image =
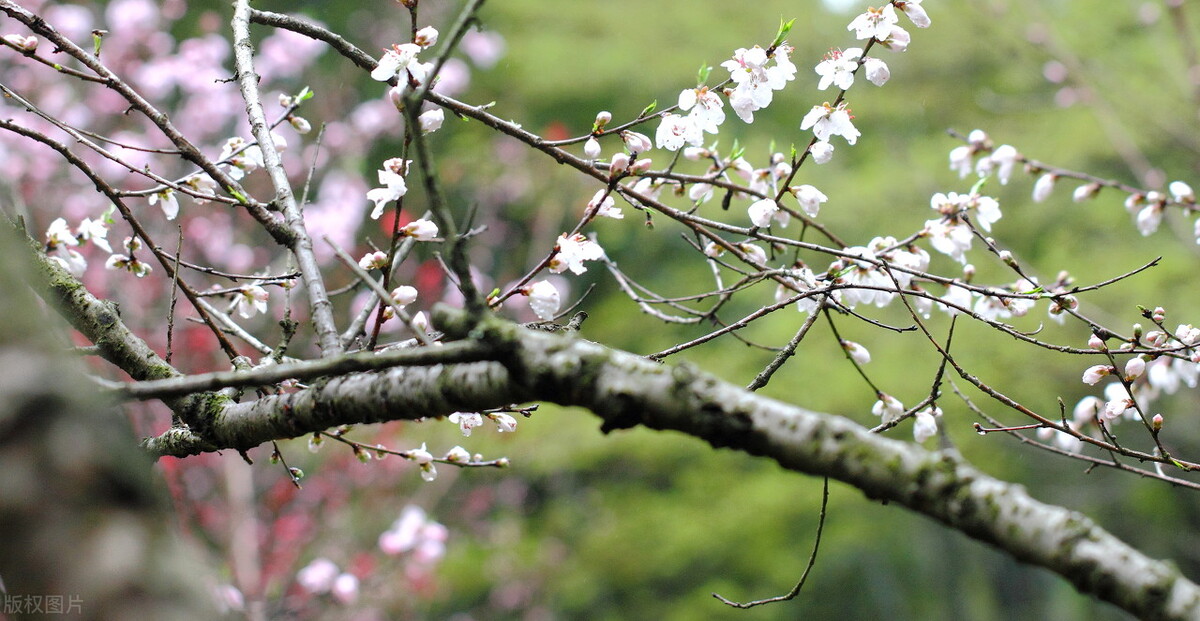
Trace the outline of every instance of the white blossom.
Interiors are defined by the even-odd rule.
[[[407,193],[407,187],[403,176],[410,162],[401,158],[392,158],[385,161],[382,168],[377,171],[378,181],[383,187],[369,190],[366,195],[367,199],[375,203],[374,208],[371,213],[371,219],[378,219],[382,214],[387,203],[398,199]]]
[[[559,273],[568,270],[576,274],[581,274],[587,271],[584,261],[597,260],[604,258],[604,251],[598,244],[580,234],[575,234],[569,237],[564,233],[558,238],[556,246],[557,251],[549,263],[550,272]]]
[[[998,147],[994,150],[990,156],[990,160],[996,165],[996,175],[1001,184],[1007,184],[1019,154],[1015,148],[1010,145],[1005,144]]]
[[[1049,197],[1054,188],[1057,176],[1051,173],[1045,173],[1037,179],[1033,187],[1032,196],[1032,200],[1036,202],[1043,202]]]
[[[597,216],[606,217],[614,219],[623,219],[624,215],[620,208],[615,206],[615,201],[610,191],[606,188],[597,191],[596,193],[588,203],[588,208],[594,210]]]
[[[931,24],[931,20],[921,4],[921,0],[906,0],[904,1],[897,1],[894,5],[902,10],[914,25],[919,28],[928,28]]]
[[[842,136],[849,144],[854,145],[861,134],[853,125],[851,121],[852,117],[844,102],[839,104],[835,107],[827,102],[823,104],[815,106],[806,114],[801,123],[800,130],[812,129],[818,141],[828,141],[829,137],[836,135]]]
[[[937,423],[936,418],[942,415],[941,409],[937,407],[926,407],[916,413],[914,419],[913,434],[916,442],[923,442],[937,433]]]
[[[418,118],[418,123],[422,133],[427,134],[438,130],[443,125],[444,119],[444,111],[440,108],[435,108],[422,113]]]
[[[829,86],[833,85],[842,90],[847,90],[853,85],[855,72],[859,66],[859,59],[864,51],[860,48],[850,48],[846,50],[831,50],[815,68],[815,72],[821,77],[817,86],[819,90],[826,90]]]
[[[860,365],[868,364],[871,360],[870,352],[865,347],[858,343],[843,339],[840,344],[853,361]]]
[[[147,202],[151,205],[159,204],[165,216],[168,221],[173,220],[177,217],[179,209],[178,201],[173,189],[169,188],[164,189],[150,195]]]
[[[767,198],[756,201],[748,207],[749,216],[752,222],[755,226],[760,228],[770,226],[773,221],[778,222],[781,227],[786,227],[790,220],[790,215],[787,211],[780,209],[778,205],[774,199]]]
[[[456,412],[449,415],[448,420],[458,425],[464,437],[469,437],[473,429],[483,424],[483,418],[481,414],[477,413]]]
[[[1190,185],[1182,181],[1174,181],[1169,184],[1168,189],[1172,197],[1172,200],[1178,203],[1191,204],[1196,204],[1196,197]]]
[[[1086,369],[1083,374],[1082,379],[1083,383],[1090,385],[1095,385],[1105,376],[1109,375],[1114,371],[1110,365],[1102,364],[1100,365],[1094,365]]]
[[[536,316],[543,320],[551,320],[558,314],[561,304],[560,295],[557,289],[547,281],[543,280],[532,284],[523,291],[529,298],[529,306]]]
[[[889,3],[880,8],[870,8],[865,12],[859,15],[847,26],[847,30],[855,31],[856,38],[860,40],[874,38],[882,41],[889,37],[892,29],[898,22],[898,18],[892,5]]]
[[[816,217],[820,209],[820,204],[827,201],[827,196],[815,187],[811,185],[806,184],[802,185],[789,188],[789,190],[797,199],[803,211],[811,217]]]
[[[263,287],[256,285],[242,286],[235,297],[234,308],[242,318],[249,318],[258,313],[265,313],[267,309],[267,303],[269,299],[269,294]]]
[[[877,416],[881,417],[881,422],[884,424],[890,423],[900,417],[904,413],[905,409],[902,403],[894,397],[886,393],[880,393],[880,399],[876,401],[872,408],[872,413]]]
[[[439,232],[437,225],[433,222],[427,219],[416,219],[400,228],[400,232],[402,236],[411,237],[418,241],[430,241],[435,239]]]
[[[834,152],[834,148],[828,141],[817,141],[809,148],[809,152],[812,156],[813,160],[816,164],[824,164],[830,161]]]

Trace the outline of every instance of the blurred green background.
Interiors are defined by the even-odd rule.
[[[786,593],[805,568],[815,531],[822,481],[780,471],[773,463],[717,450],[683,436],[634,430],[603,436],[588,413],[545,406],[510,436],[483,429],[464,440],[449,423],[389,428],[397,437],[444,449],[458,442],[486,456],[509,455],[512,470],[448,473],[424,486],[409,472],[386,488],[358,491],[353,521],[330,519],[326,538],[340,525],[346,550],[368,549],[405,503],[417,502],[450,528],[449,551],[435,590],[415,598],[392,592],[389,618],[472,619],[1122,619],[1120,611],[1075,593],[1067,583],[895,507],[882,506],[835,482],[819,560],[803,592],[794,601],[746,611],[728,610],[709,594],[744,600]],[[860,81],[848,96],[863,138],[852,148],[839,141],[833,163],[804,169],[797,180],[816,185],[830,197],[819,218],[851,244],[920,229],[933,191],[966,191],[973,184],[947,169],[946,153],[957,144],[945,131],[979,128],[1037,160],[1160,189],[1176,178],[1196,184],[1197,106],[1182,40],[1162,3],[979,0],[928,4],[934,27],[916,31],[907,53],[875,52],[889,63],[893,78],[881,89]],[[503,34],[507,51],[495,68],[474,71],[466,102],[496,102],[494,112],[537,132],[575,136],[587,132],[597,110],[611,110],[618,121],[631,118],[652,100],[669,105],[704,63],[716,66],[738,47],[770,43],[780,19],[798,18],[789,37],[799,75],[749,127],[731,116],[721,136],[724,149],[736,137],[754,163],[809,137],[797,128],[804,111],[834,95],[816,90],[812,68],[829,48],[858,46],[845,26],[862,7],[764,0],[751,4],[701,0],[667,2],[494,0],[480,14],[485,28]],[[1081,284],[1106,279],[1164,255],[1161,267],[1083,299],[1084,312],[1124,330],[1139,319],[1135,305],[1167,307],[1169,324],[1198,322],[1192,225],[1174,212],[1157,235],[1140,237],[1115,192],[1075,205],[1067,182],[1044,204],[1029,201],[1032,179],[1018,172],[1009,186],[988,185],[1005,209],[993,235],[1045,281],[1068,268]],[[1002,436],[975,436],[967,409],[950,396],[941,401],[951,440],[979,469],[1023,484],[1039,499],[1080,510],[1150,555],[1174,559],[1191,576],[1200,576],[1199,495],[1036,452]],[[434,139],[449,194],[501,223],[483,237],[474,257],[502,282],[521,275],[598,189],[547,158],[496,140],[483,126],[450,119]],[[1032,349],[977,326],[963,325],[955,336],[959,359],[990,385],[1046,413],[1089,393],[1078,379],[1088,362]],[[764,393],[871,425],[874,396],[842,358],[832,337],[815,333]],[[679,230],[659,218],[651,231],[635,215],[593,226],[603,246],[625,271],[664,294],[689,294],[705,287],[708,268],[683,261]],[[663,324],[640,313],[596,267],[580,280],[598,285],[583,306],[591,315],[584,337],[646,354],[708,331]],[[873,355],[871,378],[909,405],[927,395],[938,361],[918,334],[891,334],[843,319],[843,336],[867,344]],[[368,50],[405,39],[406,15],[391,2],[260,2],[261,8],[301,12],[320,19]],[[736,383],[747,383],[773,356],[731,339],[679,355]],[[1175,451],[1194,456],[1199,450],[1194,392],[1159,401]],[[747,331],[748,339],[775,347],[787,341],[804,316],[777,312]],[[378,93],[376,83],[346,80],[346,64],[329,56],[307,83]],[[1040,338],[1081,347],[1088,335],[1080,326],[1046,324]],[[979,282],[1006,283],[1012,276],[978,254]],[[426,0],[424,10],[442,27],[456,8]],[[1014,424],[1023,422],[967,389],[984,410]],[[1042,326],[1045,308],[1015,323],[1027,331]],[[895,325],[906,321],[895,308],[870,315]],[[765,299],[729,308],[722,317],[732,319]],[[377,583],[364,590],[365,602],[390,591]],[[380,160],[397,147],[385,141],[375,146]],[[954,274],[953,264],[935,256],[935,267]],[[908,423],[891,432],[911,439]],[[264,485],[279,477],[276,471],[263,471]],[[1193,37],[1199,17],[1182,26]]]

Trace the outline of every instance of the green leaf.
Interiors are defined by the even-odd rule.
[[[307,86],[305,86],[296,97],[296,101],[297,103],[305,101],[315,96],[315,93]]]
[[[710,75],[712,68],[712,66],[703,63],[698,72],[697,77],[697,85],[704,85],[707,81]]]
[[[645,107],[639,115],[638,118],[643,118],[647,116],[653,112],[657,107],[657,100],[654,100],[652,103]]]
[[[795,18],[786,22],[783,21],[781,16],[780,28],[771,46],[773,48],[782,44],[786,36],[793,26],[795,21]]]

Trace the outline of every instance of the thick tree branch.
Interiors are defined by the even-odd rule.
[[[490,362],[393,369],[383,373],[343,376],[299,392],[226,407],[206,440],[222,447],[245,449],[275,438],[298,436],[339,424],[421,418],[536,399],[587,408],[602,418],[605,431],[636,426],[684,432],[712,444],[770,458],[792,471],[834,478],[861,489],[868,497],[895,502],[999,548],[1020,560],[1058,572],[1082,591],[1115,604],[1143,619],[1193,619],[1200,615],[1200,590],[1171,564],[1151,559],[1109,534],[1083,515],[1034,500],[1020,486],[999,481],[969,466],[955,451],[932,452],[914,444],[883,438],[846,419],[764,398],[687,366],[662,365],[581,339],[531,331],[491,318],[470,336],[512,353]],[[202,449],[187,432],[176,431],[143,442],[148,451],[160,455],[187,455]],[[470,321],[462,314],[442,311],[437,322],[451,337],[465,337]]]

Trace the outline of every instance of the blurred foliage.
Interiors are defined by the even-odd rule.
[[[510,437],[483,430],[464,440],[449,423],[388,430],[439,451],[461,441],[472,452],[512,457],[514,469],[447,474],[425,487],[407,470],[393,488],[372,490],[353,519],[329,517],[323,537],[336,528],[353,528],[356,546],[367,548],[408,501],[418,502],[452,529],[448,555],[434,595],[389,611],[397,618],[472,619],[1119,619],[1120,612],[1077,594],[1063,581],[907,512],[867,500],[854,490],[834,483],[820,559],[798,599],[745,612],[724,608],[709,593],[745,600],[785,593],[804,570],[816,528],[822,481],[787,473],[768,462],[711,448],[678,435],[632,430],[601,437],[594,419],[583,412],[545,406]],[[1159,4],[1020,0],[931,3],[932,29],[915,30],[907,53],[876,52],[890,64],[893,79],[882,89],[860,82],[848,96],[863,136],[854,148],[839,142],[833,163],[801,170],[798,181],[816,185],[830,197],[820,219],[854,245],[880,234],[917,230],[929,216],[928,197],[935,191],[967,191],[974,179],[961,180],[946,167],[946,153],[957,144],[945,131],[981,128],[1036,160],[1137,184],[1182,179],[1196,183],[1196,103],[1174,30]],[[799,18],[789,38],[800,75],[750,127],[731,117],[721,146],[737,137],[754,163],[809,138],[797,128],[804,110],[834,95],[816,90],[812,67],[829,48],[858,45],[844,27],[861,6],[842,12],[780,0],[741,3],[695,0],[685,2],[496,0],[483,8],[482,25],[505,36],[508,52],[495,68],[473,72],[467,102],[496,102],[496,114],[557,138],[584,134],[598,110],[611,110],[618,121],[632,117],[651,101],[669,105],[703,64],[716,66],[736,48],[769,43],[780,18]],[[1007,187],[988,185],[1006,211],[993,234],[1046,281],[1067,267],[1081,284],[1104,280],[1164,255],[1162,266],[1083,299],[1083,312],[1119,326],[1139,321],[1135,304],[1168,308],[1168,324],[1198,322],[1191,223],[1179,219],[1148,239],[1138,235],[1114,192],[1074,205],[1067,182],[1044,204],[1029,201],[1032,178],[1018,173]],[[599,186],[474,124],[451,120],[433,139],[448,194],[503,223],[481,236],[474,258],[502,280],[516,278],[533,263]],[[1198,494],[1044,455],[1001,436],[978,437],[967,409],[949,395],[941,401],[949,440],[980,468],[998,477],[1023,482],[1037,498],[1083,511],[1148,554],[1175,559],[1191,576],[1200,576],[1200,550],[1191,531],[1200,514]],[[954,338],[960,360],[988,383],[1045,413],[1088,393],[1078,380],[1084,363],[1030,348],[977,326],[961,324]],[[870,425],[873,396],[822,329],[762,392]],[[635,278],[664,293],[686,293],[709,277],[705,266],[684,261],[679,231],[660,219],[649,229],[636,214],[594,227],[610,256]],[[646,354],[705,333],[705,327],[682,328],[642,316],[599,269],[592,269],[584,337]],[[871,379],[910,405],[925,396],[939,361],[918,333],[891,334],[842,318],[842,334],[872,349]],[[393,2],[311,2],[256,2],[262,9],[302,12],[327,24],[368,50],[401,40],[410,26]],[[735,382],[748,382],[773,354],[724,339],[679,356]],[[1178,452],[1197,454],[1194,396],[1159,401]],[[377,96],[379,87],[329,55],[319,97]],[[747,340],[773,346],[787,342],[804,316],[782,311],[746,331]],[[1016,324],[1050,341],[1081,345],[1088,335],[1079,327],[1045,323],[1043,306]],[[979,261],[980,282],[1010,279],[1001,265]],[[426,1],[424,8],[438,26],[449,23],[453,8]],[[1067,83],[1053,84],[1042,73],[1051,61],[1069,67]],[[969,389],[966,394],[990,413],[1015,424],[1021,422]],[[904,326],[905,316],[891,308],[877,317]],[[723,314],[727,320],[750,308],[748,300]],[[376,151],[385,158],[397,145],[383,140]],[[907,423],[891,433],[910,439]]]

